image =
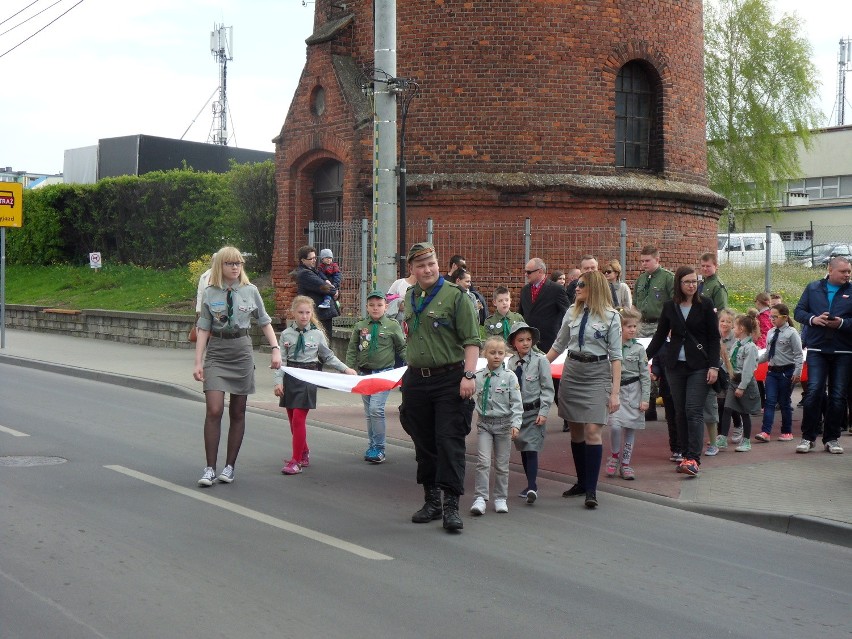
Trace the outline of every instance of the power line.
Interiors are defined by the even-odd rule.
[[[64,16],[73,9],[80,5],[84,0],[78,0],[78,2],[72,6],[53,20],[40,29],[18,44],[1,54],[0,55],[0,59],[17,48],[51,25]]]
[[[27,9],[35,4],[37,4],[39,0],[34,0],[34,1],[11,16],[2,21],[0,21],[0,25],[1,25],[23,12]]]
[[[57,0],[55,2],[44,9],[27,18],[21,22],[5,31],[0,34],[2,36],[11,31],[33,19],[58,4],[64,0]]]

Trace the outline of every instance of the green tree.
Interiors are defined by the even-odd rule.
[[[231,192],[236,203],[237,214],[234,219],[234,228],[241,240],[240,244],[241,249],[255,254],[254,269],[260,272],[268,272],[271,268],[274,245],[274,232],[277,203],[277,195],[274,178],[275,168],[272,159],[261,163],[237,164],[232,162],[228,175]]]
[[[809,130],[819,125],[820,115],[814,105],[818,87],[816,68],[811,60],[812,51],[809,42],[800,35],[800,20],[794,15],[784,14],[777,20],[773,20],[773,0],[707,0],[705,6],[705,72],[708,149],[708,169],[711,188],[729,199],[729,222],[745,223],[751,213],[776,212],[779,201],[779,181],[799,177],[798,148],[809,148]]]

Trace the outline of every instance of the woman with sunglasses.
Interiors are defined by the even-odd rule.
[[[703,408],[708,394],[708,386],[716,382],[720,360],[720,336],[717,319],[712,300],[697,293],[698,279],[694,267],[680,266],[675,273],[673,299],[664,303],[655,334],[646,351],[649,359],[655,356],[670,337],[663,358],[663,363],[674,406],[679,442],[684,449],[682,461],[676,471],[693,477],[698,475],[703,444],[704,424]]]
[[[621,281],[622,268],[618,260],[614,259],[605,264],[602,272],[610,284],[615,287],[615,294],[618,301],[617,309],[628,309],[632,308],[632,296],[630,288],[625,282]]]
[[[252,316],[261,328],[268,343],[272,349],[271,368],[278,369],[281,364],[281,354],[271,322],[258,289],[250,283],[244,269],[244,260],[239,250],[229,245],[219,250],[214,257],[208,284],[204,291],[197,327],[194,378],[203,383],[206,407],[204,430],[206,465],[198,485],[204,487],[212,486],[215,480],[224,483],[234,482],[234,469],[245,431],[245,419],[247,396],[255,392],[253,345],[248,333]],[[230,394],[226,464],[220,475],[215,476],[226,392]]]
[[[556,339],[546,356],[550,362],[567,349],[558,395],[558,415],[568,423],[571,436],[571,451],[578,483],[562,495],[568,497],[584,494],[586,508],[597,508],[596,488],[602,460],[603,449],[601,431],[611,413],[618,410],[622,361],[621,317],[613,308],[610,288],[603,274],[597,271],[589,271],[580,275],[576,288],[575,302],[566,312]]]

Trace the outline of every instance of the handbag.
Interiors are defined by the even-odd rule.
[[[716,393],[726,392],[730,384],[730,375],[726,367],[720,358],[717,368],[717,379],[711,386]],[[703,345],[694,337],[688,329],[684,318],[676,307],[673,312],[680,320],[686,335],[695,345],[697,349],[703,356],[710,367],[713,367],[705,350]]]

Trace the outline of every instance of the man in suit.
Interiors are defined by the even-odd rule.
[[[547,277],[546,264],[539,258],[533,258],[526,264],[525,269],[527,283],[521,291],[520,310],[527,324],[538,329],[540,333],[539,348],[544,352],[550,349],[557,335],[565,313],[570,304],[564,287],[552,281]]]

